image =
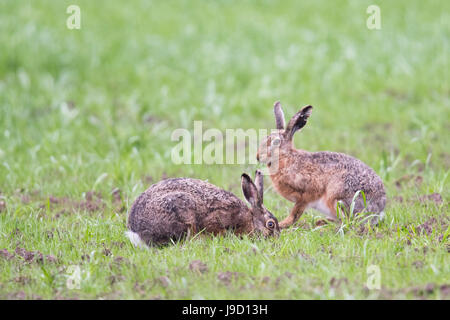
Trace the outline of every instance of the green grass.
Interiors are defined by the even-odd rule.
[[[18,247],[56,257],[57,262],[27,262],[18,255],[9,260],[0,256],[0,299],[73,298],[251,299],[410,298],[450,299],[444,285],[450,285],[449,228],[449,166],[450,93],[449,74],[450,5],[448,1],[376,1],[381,9],[382,29],[374,31],[366,29],[366,9],[373,1],[144,1],[41,1],[7,0],[0,2],[0,198],[7,206],[0,214],[0,248],[13,252]],[[349,153],[373,167],[385,182],[388,195],[386,219],[379,227],[364,231],[355,226],[341,229],[339,225],[314,226],[318,213],[307,212],[296,227],[282,233],[278,239],[241,239],[231,235],[215,238],[202,236],[160,249],[134,249],[124,237],[127,210],[140,193],[163,176],[187,176],[205,179],[242,197],[239,187],[241,172],[254,172],[255,165],[174,165],[171,161],[171,132],[177,128],[193,129],[193,120],[203,120],[203,128],[273,129],[272,104],[281,99],[287,118],[307,103],[315,108],[306,128],[295,136],[295,146],[312,151],[327,150]],[[266,178],[265,205],[281,220],[293,205],[277,195]],[[78,4],[81,8],[81,30],[66,29],[67,5]],[[365,290],[370,265],[380,266],[381,290]],[[82,277],[80,289],[67,289],[68,267],[79,265]],[[98,209],[82,206],[88,191],[99,192]],[[199,259],[209,267],[203,275],[189,269],[189,263]],[[443,202],[425,201],[420,197],[439,192]],[[116,187],[121,190],[123,203],[114,202],[111,193]],[[226,282],[225,271],[238,272],[238,276]],[[432,231],[422,232],[419,226],[428,221]],[[54,204],[51,197],[67,201]]]

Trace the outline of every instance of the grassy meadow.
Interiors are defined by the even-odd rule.
[[[376,1],[381,10],[381,30],[368,30],[366,9],[374,1],[172,1],[4,0],[0,2],[0,299],[450,299],[450,214],[449,210],[450,128],[450,86],[449,77],[450,1]],[[375,170],[384,181],[388,197],[385,220],[375,229],[351,223],[321,225],[319,212],[307,211],[297,224],[274,239],[239,238],[231,234],[221,237],[198,236],[163,248],[137,249],[125,238],[127,212],[136,197],[150,185],[166,177],[193,177],[205,179],[243,198],[240,188],[241,172],[253,173],[259,165],[247,164],[176,165],[171,160],[172,132],[179,127],[192,131],[194,121],[202,121],[204,129],[271,129],[275,127],[272,107],[275,100],[281,100],[287,119],[306,103],[315,106],[306,128],[295,135],[295,146],[311,151],[329,150],[347,153],[361,159]],[[265,206],[281,220],[294,205],[277,194],[266,176]],[[67,29],[68,5],[75,4],[81,8],[81,29]],[[379,270],[380,289],[370,287],[373,270]]]

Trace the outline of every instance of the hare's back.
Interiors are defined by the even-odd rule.
[[[377,191],[384,188],[381,178],[376,173],[372,168],[360,160],[349,155],[335,152],[324,151],[322,152],[316,152],[311,154],[312,161],[317,165],[325,172],[329,173],[330,177],[336,176],[343,180],[347,188],[352,189],[347,191],[353,192],[356,190]]]
[[[230,192],[224,190],[206,181],[192,178],[171,178],[169,179],[163,180],[151,186],[144,192],[148,197],[149,199],[153,197],[160,197],[170,193],[184,193],[188,194],[200,204],[208,204],[212,202],[222,201],[226,202],[231,201],[242,201]]]
[[[215,212],[230,212],[230,214],[239,212],[245,205],[241,200],[231,193],[217,187],[205,181],[189,178],[171,178],[159,182],[151,186],[136,199],[130,210],[128,222],[130,229],[135,231],[153,228],[157,226],[161,227],[165,225],[182,224],[190,223],[194,222],[201,227],[207,217]]]
[[[159,182],[151,186],[143,193],[138,197],[133,205],[131,212],[135,214],[134,212],[145,214],[153,213],[162,211],[171,212],[176,212],[180,209],[188,210],[195,213],[200,214],[211,212],[222,208],[246,206],[243,202],[233,194],[205,181],[191,178],[171,178]]]

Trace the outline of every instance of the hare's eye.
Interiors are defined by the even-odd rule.
[[[268,228],[273,229],[275,226],[275,224],[273,220],[269,220],[266,224]]]
[[[271,145],[274,146],[279,146],[281,141],[280,140],[279,138],[274,138],[276,139],[272,140]]]

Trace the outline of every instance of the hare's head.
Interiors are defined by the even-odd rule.
[[[251,207],[249,210],[252,216],[253,224],[253,231],[261,233],[265,236],[279,236],[280,231],[276,217],[263,206],[263,176],[260,170],[256,170],[255,184],[247,174],[242,174],[241,179],[241,183],[244,196],[249,203]]]
[[[292,148],[292,142],[295,132],[304,127],[312,111],[312,106],[309,105],[304,107],[294,115],[286,126],[284,114],[280,102],[276,102],[274,106],[274,111],[276,123],[276,129],[264,139],[260,143],[257,155],[257,160],[262,163],[266,163],[270,167],[272,162],[279,159],[278,158],[280,150],[284,150]]]

